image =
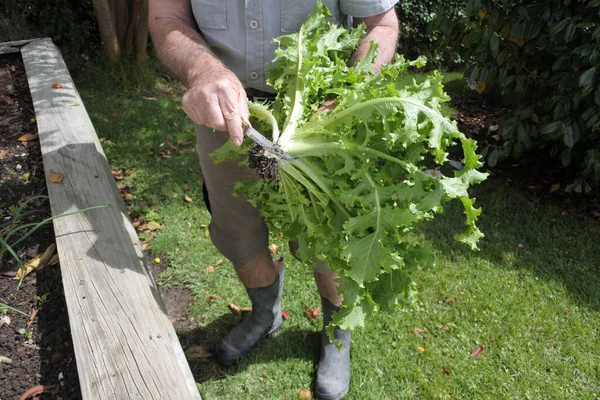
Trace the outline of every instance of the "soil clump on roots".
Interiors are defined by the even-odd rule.
[[[264,154],[264,150],[259,144],[253,144],[250,149],[249,156],[249,167],[254,170],[263,181],[279,181],[278,168],[279,170],[277,159],[273,157],[268,157]]]

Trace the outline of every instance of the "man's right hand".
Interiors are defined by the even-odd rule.
[[[240,146],[243,140],[242,120],[248,121],[249,116],[247,95],[241,83],[235,74],[224,66],[216,68],[207,68],[195,75],[189,82],[189,89],[182,97],[183,109],[190,118],[195,122],[217,130],[229,132],[230,138],[235,146]]]

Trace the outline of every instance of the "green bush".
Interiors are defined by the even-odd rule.
[[[598,76],[600,72],[600,0],[535,0],[531,1],[499,0],[468,0],[465,7],[466,17],[452,28],[454,32],[461,32],[465,58],[469,66],[465,74],[471,86],[479,92],[498,90],[513,103],[513,115],[503,124],[502,145],[485,150],[488,163],[492,166],[501,158],[510,156],[517,158],[529,151],[543,152],[560,160],[561,166],[579,170],[579,178],[567,189],[580,192],[589,190],[600,185],[600,86]]]
[[[399,52],[411,60],[421,56],[426,56],[429,62],[436,66],[454,66],[462,62],[459,56],[458,47],[453,43],[445,41],[440,28],[436,23],[444,17],[450,16],[452,21],[462,16],[463,0],[407,0],[399,2],[396,6],[400,25]]]

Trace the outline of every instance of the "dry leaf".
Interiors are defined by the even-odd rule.
[[[209,266],[205,266],[207,267],[205,268],[208,273],[213,273],[215,270],[214,266],[210,265],[207,265]]]
[[[21,267],[17,272],[14,279],[20,280],[30,274],[34,269],[45,267],[48,262],[54,253],[56,246],[55,244],[51,244],[45,251],[43,254],[38,255],[28,262]]]
[[[195,359],[199,359],[208,358],[212,356],[212,353],[208,352],[203,346],[197,345],[189,348],[185,351],[185,355],[187,359],[191,360]]]
[[[445,366],[442,367],[443,372],[447,375],[451,375],[451,370]]]
[[[215,264],[215,268],[216,267],[222,264],[223,263],[223,259],[219,259]]]
[[[455,297],[449,297],[451,298],[446,298],[444,301],[445,304],[449,304],[457,301],[458,299]]]
[[[186,222],[186,223],[190,229],[192,227],[192,223],[191,223],[187,221]]]
[[[59,261],[59,256],[58,254],[54,254],[50,259],[47,264],[46,267],[50,267],[53,266],[58,265],[60,260]]]
[[[19,137],[17,140],[21,142],[31,141],[35,140],[39,138],[40,137],[36,134],[27,133]]]
[[[268,246],[268,247],[272,255],[275,256],[278,254],[278,250],[279,246],[275,244],[272,244]]]
[[[7,154],[8,156],[9,150],[3,150],[5,151],[0,151],[0,159],[5,157]]]
[[[252,307],[250,306],[246,307],[242,307],[241,310],[240,308],[241,312],[250,312],[252,311]]]
[[[484,346],[482,345],[481,345],[473,351],[471,355],[471,358],[475,358],[479,356],[484,350]]]
[[[10,317],[7,315],[3,315],[5,316],[0,316],[0,328],[4,325],[10,325],[11,321]]]
[[[423,336],[425,330],[418,328],[414,327],[416,328],[412,328],[409,332],[412,334],[415,334]]]
[[[517,248],[518,247],[520,249],[521,249],[525,248],[525,245],[523,244],[518,244]]]
[[[312,399],[312,392],[308,389],[302,389],[299,394],[299,398],[304,399]]]
[[[57,83],[53,83],[52,86],[53,89],[63,89],[63,86],[61,84]]]
[[[28,328],[32,323],[36,317],[39,311],[39,307],[38,309],[37,307],[33,309],[30,315],[28,322],[26,324]]]
[[[560,189],[560,183],[556,183],[558,184],[553,184],[550,189],[550,193],[552,193]]]
[[[238,317],[241,317],[242,313],[240,308],[236,305],[232,303],[229,305],[230,310],[234,312]]]
[[[124,199],[127,200],[131,200],[133,199],[133,195],[130,193],[125,193],[124,195]]]
[[[288,311],[287,311],[283,309],[282,310],[281,312],[283,317],[287,319],[289,318],[289,314]]]
[[[568,307],[564,307],[563,310],[564,313],[567,313],[568,311]]]
[[[49,180],[52,183],[62,184],[62,181],[64,177],[64,175],[51,169],[50,171]]]
[[[160,223],[156,222],[150,222],[146,224],[147,230],[151,231],[155,231],[161,228],[161,227]]]
[[[205,232],[205,236],[206,238],[210,237],[210,233],[208,229],[207,228]]]
[[[310,308],[305,311],[308,316],[316,320],[320,312],[320,308],[319,307],[315,307],[317,308],[311,309]]]
[[[57,385],[38,385],[26,391],[20,398],[20,400],[26,400],[32,397],[37,396],[45,392],[47,392],[54,388]]]
[[[425,351],[424,347],[420,346],[416,349],[420,352],[424,352]]]
[[[186,194],[185,193],[184,198],[187,202],[191,202],[193,201],[192,198],[191,198]]]
[[[12,363],[12,359],[9,358],[4,356],[0,356],[0,364],[10,364]]]
[[[211,302],[215,301],[218,298],[215,296],[210,295],[209,297],[208,295],[208,301]]]
[[[441,325],[437,325],[437,328],[441,329],[447,332],[450,332],[451,330],[447,325],[443,325],[439,324]]]
[[[192,189],[188,186],[184,186],[184,191],[187,192],[191,190]]]

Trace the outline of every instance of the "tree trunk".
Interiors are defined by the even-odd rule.
[[[136,31],[135,48],[136,58],[138,64],[143,64],[146,59],[147,47],[149,31],[148,25],[149,11],[149,0],[140,0],[139,18],[139,22],[138,27]]]
[[[92,0],[93,5],[98,23],[101,37],[107,55],[110,61],[115,62],[119,60],[121,51],[120,47],[120,43],[117,37],[116,27],[111,8],[107,0]]]
[[[128,28],[129,13],[129,9],[128,0],[112,0],[112,11],[116,26],[116,30],[119,42],[124,44]],[[125,48],[125,54],[127,51]]]

